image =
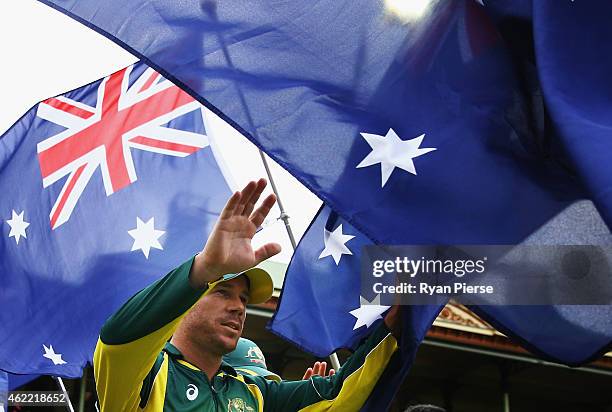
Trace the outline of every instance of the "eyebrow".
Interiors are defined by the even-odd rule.
[[[217,288],[227,290],[232,290],[235,288],[230,286],[225,283],[220,283],[215,286],[215,288]],[[240,293],[240,297],[243,298],[248,301],[250,297],[250,294],[248,290],[244,292],[242,292]]]

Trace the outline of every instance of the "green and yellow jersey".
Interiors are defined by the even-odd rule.
[[[232,412],[295,411],[357,411],[367,398],[397,347],[397,342],[382,322],[362,344],[335,375],[327,378],[316,376],[309,380],[276,382],[257,376],[242,376],[224,361],[213,379],[183,358],[179,350],[168,342],[181,319],[198,300],[214,287],[214,282],[204,290],[195,290],[189,285],[188,276],[194,259],[190,259],[167,275],[136,294],[121,307],[103,326],[94,355],[94,369],[101,412],[146,411],[215,411]]]

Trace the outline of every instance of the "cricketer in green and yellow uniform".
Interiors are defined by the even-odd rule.
[[[280,251],[280,245],[268,244],[255,251],[250,250],[250,240],[275,202],[272,194],[253,212],[254,205],[265,186],[265,181],[253,182],[230,198],[202,252],[132,297],[103,326],[94,356],[94,369],[101,412],[146,411],[216,411],[233,412],[358,410],[367,398],[397,347],[397,340],[387,327],[398,324],[390,315],[369,336],[336,374],[330,377],[313,376],[310,380],[276,382],[257,376],[245,376],[238,373],[220,358],[235,348],[246,316],[246,303],[262,303],[272,295],[272,282],[269,275],[261,269],[244,270]]]

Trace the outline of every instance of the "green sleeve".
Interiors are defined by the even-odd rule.
[[[114,315],[109,318],[102,328],[94,355],[94,369],[98,394],[102,411],[120,411],[135,410],[140,400],[140,392],[143,381],[153,366],[166,341],[171,337],[182,318],[208,289],[195,290],[191,287],[188,279],[193,261],[192,258],[165,276],[139,292],[127,301]]]
[[[334,376],[325,378],[320,376],[313,377],[309,380],[277,382],[255,379],[262,392],[264,401],[264,412],[290,411],[349,411],[358,410],[364,404],[384,370],[392,355],[397,349],[397,341],[382,322],[359,347]]]

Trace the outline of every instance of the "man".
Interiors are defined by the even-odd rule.
[[[239,375],[231,366],[222,362],[222,356],[234,349],[242,331],[246,314],[246,303],[264,303],[272,294],[272,280],[262,269],[249,269],[280,251],[280,245],[271,242],[253,251],[251,240],[275,203],[274,195],[268,196],[256,210],[256,204],[267,182],[261,178],[230,197],[204,247],[203,251],[132,297],[103,326],[94,356],[94,369],[98,394],[102,412],[145,411],[296,411],[310,406],[319,410],[356,410],[364,403],[396,348],[399,324],[397,307],[392,308],[383,321],[360,346],[339,371],[331,377],[314,376],[309,380],[273,382],[260,377]]]

